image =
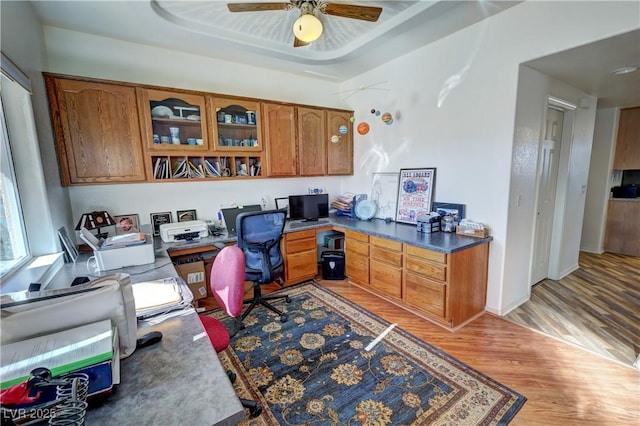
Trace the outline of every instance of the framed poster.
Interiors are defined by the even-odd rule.
[[[191,221],[196,220],[197,218],[196,211],[195,209],[192,209],[188,210],[178,210],[177,212],[177,216],[178,222]]]
[[[65,227],[60,227],[57,232],[63,248],[64,252],[65,261],[71,262],[75,263],[78,257],[78,252],[75,246],[71,241]]]
[[[376,202],[377,206],[376,215],[373,217],[382,219],[393,218],[396,212],[399,173],[395,172],[388,173],[384,172],[374,172],[372,180],[371,197],[370,199]]]
[[[426,215],[430,214],[434,189],[436,168],[417,168],[415,169],[401,169],[400,172],[398,190],[398,198],[396,214],[396,221],[413,224],[417,223],[417,216]]]
[[[138,214],[129,214],[125,215],[113,216],[116,224],[115,231],[115,235],[119,235],[131,233],[135,233],[139,232],[139,219]]]
[[[276,209],[286,209],[286,218],[289,218],[289,198],[287,197],[277,197],[279,198],[275,198],[275,201]]]
[[[150,214],[153,231],[153,236],[160,236],[160,225],[163,224],[172,222],[172,217],[171,212],[160,212],[156,213],[152,213]]]

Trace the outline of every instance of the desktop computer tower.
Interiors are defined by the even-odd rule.
[[[345,263],[344,252],[340,251],[324,251],[321,256],[322,262],[322,278],[326,280],[341,280],[345,278]]]

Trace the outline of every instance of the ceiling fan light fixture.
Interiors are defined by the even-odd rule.
[[[295,22],[293,26],[293,31],[296,38],[307,43],[317,40],[321,35],[323,31],[323,27],[321,21],[317,17],[312,14],[302,14]]]

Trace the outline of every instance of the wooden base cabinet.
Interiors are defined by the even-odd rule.
[[[440,325],[453,329],[462,325],[484,311],[486,300],[489,243],[485,243],[453,253],[443,253],[384,238],[344,229],[337,229],[345,233],[346,275],[350,281],[402,307],[425,317]]]
[[[640,201],[622,200],[613,200],[608,202],[607,224],[606,228],[605,245],[605,251],[615,253],[640,257]]]
[[[348,230],[337,229],[345,234],[345,265],[347,277],[353,282],[368,287],[370,283],[369,274],[369,235]]]
[[[283,241],[283,252],[285,256],[285,284],[292,284],[301,282],[305,280],[314,278],[318,274],[317,255],[316,229],[288,233],[284,234]]]
[[[402,297],[403,254],[402,250],[403,244],[399,242],[372,236],[370,238],[370,250],[371,254],[370,263],[370,284],[372,288],[392,298],[401,299]]]
[[[435,321],[452,328],[459,326],[485,310],[486,298],[486,293],[488,266],[488,243],[472,247],[455,253],[447,254],[405,244],[404,253],[405,257],[404,264],[405,274],[403,283],[404,293],[403,301]]]

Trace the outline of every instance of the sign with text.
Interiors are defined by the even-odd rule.
[[[415,224],[419,216],[428,215],[431,210],[436,169],[434,168],[422,168],[420,169],[401,169],[399,179],[397,210],[396,211],[396,221],[401,222]]]

